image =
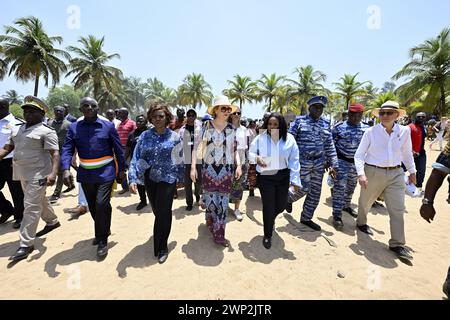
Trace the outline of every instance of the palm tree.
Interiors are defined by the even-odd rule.
[[[151,102],[161,102],[162,100],[162,94],[165,89],[165,85],[159,80],[155,77],[156,78],[151,78],[147,79],[147,81],[144,86],[144,93],[145,99]]]
[[[369,103],[366,107],[364,113],[365,115],[369,115],[373,109],[382,107],[381,106],[381,105],[388,101],[397,101],[397,96],[391,91],[389,91],[385,93],[380,93],[375,96]]]
[[[77,57],[70,60],[70,69],[66,76],[75,75],[72,81],[74,84],[75,89],[81,88],[83,85],[92,84],[94,98],[100,101],[100,97],[105,91],[114,92],[114,87],[118,87],[122,77],[122,71],[119,69],[106,64],[113,58],[120,58],[120,55],[116,53],[110,55],[103,51],[104,37],[98,39],[91,35],[87,37],[82,37],[77,41],[83,46],[80,48],[72,46],[68,47],[68,50],[74,53]]]
[[[294,72],[297,74],[297,80],[288,79],[289,85],[289,94],[291,99],[297,102],[300,110],[300,114],[304,114],[304,107],[309,99],[318,94],[322,93],[326,93],[327,90],[322,83],[326,81],[326,74],[319,70],[315,70],[310,64],[305,67],[297,67]]]
[[[193,73],[184,78],[183,83],[178,89],[180,101],[181,105],[191,105],[194,109],[198,107],[200,108],[202,104],[208,105],[212,99],[211,87],[204,79],[203,74],[197,74]]]
[[[223,90],[223,94],[230,98],[232,103],[239,101],[239,106],[242,113],[242,107],[245,102],[252,103],[255,98],[256,93],[257,89],[257,86],[255,82],[251,81],[251,78],[246,76],[242,77],[238,74],[234,76],[234,80],[228,80],[228,84],[232,87],[231,88]]]
[[[359,82],[355,80],[359,73],[357,73],[354,75],[344,74],[344,76],[340,78],[341,82],[333,84],[336,85],[337,93],[341,95],[345,100],[345,108],[347,108],[355,97],[367,93],[363,87],[364,84],[370,84],[370,81]]]
[[[14,23],[15,26],[5,26],[5,35],[0,35],[0,41],[2,44],[2,50],[5,57],[1,63],[3,71],[6,65],[10,65],[9,76],[14,72],[16,79],[25,82],[31,80],[35,80],[34,95],[38,96],[39,83],[40,77],[44,76],[45,86],[48,87],[49,79],[51,75],[53,87],[59,83],[61,74],[67,71],[66,64],[62,59],[70,60],[70,56],[66,51],[58,49],[54,47],[55,43],[61,44],[63,40],[61,36],[50,36],[46,33],[40,20],[35,17],[19,18]]]
[[[9,102],[11,104],[22,104],[22,96],[18,94],[19,93],[15,90],[8,90],[4,96]]]
[[[3,48],[4,47],[0,46],[0,80],[2,80],[5,76],[7,73],[8,69],[8,65],[5,60],[5,58],[3,52]]]
[[[257,91],[258,100],[264,100],[268,103],[267,112],[271,112],[272,103],[273,99],[281,95],[283,83],[285,79],[285,76],[278,76],[274,73],[269,76],[263,74],[260,80],[257,81],[258,85],[259,85]]]
[[[397,80],[404,77],[408,77],[409,81],[397,88],[396,92],[406,97],[415,95],[419,92],[424,92],[425,88],[429,88],[424,104],[436,106],[434,112],[440,116],[447,113],[448,104],[446,104],[446,97],[450,89],[450,28],[444,28],[436,38],[432,38],[417,46],[411,48],[409,53],[411,61],[391,78]]]
[[[365,93],[362,95],[361,99],[361,103],[366,106],[372,100],[377,96],[378,92],[379,89],[376,87],[371,83],[370,83],[364,87],[364,89]]]
[[[136,77],[130,77],[125,79],[123,84],[126,95],[127,94],[130,101],[133,101],[134,105],[135,110],[140,110],[144,105],[145,98],[144,95],[144,85],[141,81],[141,79]]]

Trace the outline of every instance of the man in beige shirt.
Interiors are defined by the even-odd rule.
[[[20,247],[10,260],[16,261],[24,259],[33,251],[35,238],[43,235],[61,226],[46,196],[46,187],[54,184],[57,176],[60,158],[59,153],[58,138],[54,129],[42,123],[48,106],[38,98],[31,96],[27,96],[22,107],[26,124],[21,125],[17,133],[13,134],[0,152],[0,160],[14,150],[13,165],[13,179],[21,182],[24,195],[24,215],[20,228]],[[46,222],[45,228],[36,234],[40,217]]]

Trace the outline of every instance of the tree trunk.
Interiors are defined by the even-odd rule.
[[[438,115],[439,117],[440,118],[445,115],[445,95],[445,90],[444,83],[443,81],[440,85],[440,94],[441,92],[440,99],[440,106],[438,111]]]
[[[242,116],[242,99],[240,99],[239,102],[240,102],[239,106],[241,114]]]
[[[271,107],[272,97],[270,97],[269,100],[269,105],[268,112],[271,112]]]
[[[36,71],[35,79],[34,96],[37,97],[38,93],[39,85],[40,71],[38,68]]]

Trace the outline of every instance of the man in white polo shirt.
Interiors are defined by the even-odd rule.
[[[391,239],[389,241],[389,247],[399,258],[411,260],[412,256],[405,247],[404,216],[405,207],[404,203],[405,197],[405,188],[404,173],[401,166],[402,161],[409,172],[409,183],[416,184],[416,170],[413,157],[410,131],[409,127],[401,126],[395,123],[398,118],[406,115],[405,111],[399,108],[399,103],[392,101],[388,101],[379,108],[373,110],[372,114],[380,118],[380,123],[368,129],[363,136],[362,140],[354,156],[356,168],[361,189],[358,208],[357,229],[372,236],[373,232],[367,224],[367,215],[374,201],[383,193],[390,220]]]

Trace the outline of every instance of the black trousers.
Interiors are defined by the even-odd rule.
[[[171,230],[173,197],[176,190],[176,183],[171,184],[164,182],[155,182],[147,178],[146,185],[147,191],[152,209],[155,216],[155,220],[153,229],[154,243],[154,255],[156,256],[161,252],[168,252],[167,242]]]
[[[184,188],[185,188],[186,198],[186,202],[187,206],[192,206],[193,204],[192,182],[190,175],[191,165],[189,164],[190,165],[185,165]],[[197,175],[197,179],[194,185],[194,190],[197,201],[199,199],[202,192],[201,189],[201,171],[202,167],[201,163],[196,165]]]
[[[139,185],[137,185],[138,193],[140,198],[140,202],[147,203],[146,193],[146,189],[145,186],[137,184]]]
[[[416,186],[421,189],[424,181],[426,168],[426,154],[424,153],[422,154],[421,154],[417,157],[414,158],[414,160],[417,172],[417,184]]]
[[[110,231],[111,225],[112,208],[110,203],[113,181],[101,184],[96,184],[82,183],[82,187],[89,207],[90,212],[95,224],[95,237],[98,241],[102,241],[107,242],[108,236]]]
[[[267,237],[272,237],[275,219],[286,207],[287,203],[289,185],[290,181],[290,169],[285,169],[283,170],[279,170],[275,175],[263,175],[258,173],[257,178],[257,185],[260,190],[261,197],[263,205],[263,213],[264,235]]]
[[[20,181],[16,181],[12,180],[12,175],[13,171],[12,166],[12,158],[0,160],[0,213],[5,214],[13,213],[15,220],[19,220],[23,218],[24,204],[24,197],[23,192]],[[5,183],[8,184],[9,190],[11,194],[14,206],[6,199],[1,191],[4,187]]]

